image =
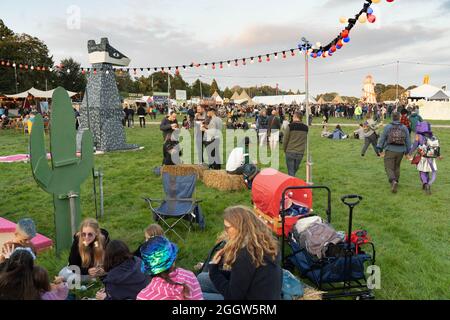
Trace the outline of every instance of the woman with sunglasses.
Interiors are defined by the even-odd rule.
[[[69,265],[61,271],[59,275],[63,277],[67,280],[73,273],[73,267],[79,267],[81,274],[81,282],[85,282],[97,277],[105,276],[105,272],[103,268],[105,249],[109,241],[109,234],[105,229],[101,229],[98,222],[94,219],[88,218],[82,222],[80,230],[74,237],[69,258]]]
[[[209,273],[201,273],[198,277],[205,300],[281,300],[282,270],[280,264],[278,243],[267,226],[247,207],[239,206],[226,209],[224,215],[224,225],[225,231],[218,241],[226,241],[225,246],[215,254],[208,267]]]

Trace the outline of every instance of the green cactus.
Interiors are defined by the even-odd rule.
[[[36,115],[32,130],[30,140],[30,157],[33,176],[40,187],[47,192],[53,194],[54,204],[54,213],[56,232],[56,248],[58,253],[71,247],[73,235],[81,221],[81,210],[79,197],[81,185],[92,172],[93,164],[93,139],[90,131],[85,131],[82,136],[81,151],[82,156],[80,160],[76,155],[76,140],[75,117],[70,98],[65,90],[59,87],[53,92],[50,126],[50,148],[52,168],[48,164],[44,138],[44,123],[41,115]]]

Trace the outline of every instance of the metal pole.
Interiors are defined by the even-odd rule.
[[[15,81],[16,95],[18,92],[18,86],[17,71],[17,67],[15,63],[14,64],[15,77]]]
[[[99,172],[99,180],[100,198],[100,217],[103,218],[104,214],[104,201],[103,184],[103,175],[104,177],[101,167],[98,172]]]
[[[75,192],[71,192],[68,194],[70,210],[71,226],[72,235],[75,235],[77,231],[76,222],[76,204],[75,199],[78,198],[78,194],[74,193]]]
[[[309,118],[310,114],[309,97],[309,74],[308,51],[306,45],[304,49],[305,55],[305,87],[306,109],[306,119],[308,128],[310,129],[310,123]],[[313,185],[312,178],[312,157],[310,151],[309,141],[309,137],[307,137],[306,152],[307,156],[306,173],[306,181],[308,185]],[[310,132],[307,133],[310,135]]]
[[[398,107],[399,101],[399,61],[397,61],[397,67],[396,74],[397,72],[396,88],[396,103]]]
[[[200,79],[199,78],[200,86],[201,99],[203,99],[202,87],[202,83],[201,79]],[[201,75],[200,77],[201,78]]]

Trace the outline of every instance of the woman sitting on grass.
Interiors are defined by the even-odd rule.
[[[282,270],[280,265],[278,244],[270,230],[249,208],[239,206],[225,209],[224,222],[225,231],[219,240],[226,240],[226,245],[216,253],[209,266],[209,278],[207,273],[199,274],[199,280],[204,291],[205,299],[217,300],[222,298],[226,300],[277,300],[281,299],[282,275]],[[216,290],[207,290],[213,288]]]
[[[69,267],[76,266],[80,268],[81,274],[81,281],[85,282],[97,277],[103,276],[105,273],[103,267],[105,248],[109,241],[109,235],[107,231],[100,228],[99,223],[94,219],[89,218],[83,221],[81,225],[80,230],[74,237],[69,258],[69,266],[60,271],[60,275],[67,281],[73,272]]]
[[[142,263],[141,269],[144,274],[153,277],[150,284],[137,295],[137,300],[203,300],[202,292],[197,279],[193,273],[175,266],[175,261],[177,257],[178,249],[176,245],[172,243],[164,237],[158,236],[145,243],[141,249]]]
[[[164,231],[160,225],[156,224],[151,224],[145,229],[144,233],[146,242],[155,237],[160,236],[164,236]],[[141,244],[138,249],[134,252],[134,256],[140,258],[141,260],[141,247],[145,244]]]
[[[49,278],[48,271],[44,268],[39,266],[35,266],[33,270],[33,276],[34,284],[37,290],[39,290],[42,300],[66,300],[68,296],[69,289],[63,277],[55,277],[54,283],[50,283]]]
[[[135,300],[139,292],[149,284],[150,278],[146,276],[142,273],[140,268],[141,264],[141,260],[133,256],[128,247],[123,241],[117,240],[113,240],[107,245],[105,255],[104,268],[107,274],[103,281],[105,288],[99,291],[96,296],[97,300]]]
[[[34,285],[33,276],[34,261],[35,257],[31,250],[28,248],[18,248],[13,251],[6,252],[6,261],[3,265],[0,271],[0,300],[40,300],[41,298],[39,291]]]

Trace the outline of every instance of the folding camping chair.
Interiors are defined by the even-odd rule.
[[[175,228],[179,222],[188,229],[188,234],[189,234],[194,223],[198,223],[202,231],[205,227],[205,222],[199,205],[202,201],[196,200],[193,195],[194,195],[196,185],[197,177],[196,175],[183,176],[174,176],[164,172],[163,177],[163,185],[166,198],[163,200],[147,198],[144,198],[153,214],[153,217],[156,222],[162,221],[163,227],[167,227],[165,234],[171,231],[183,241],[185,241],[177,232]],[[161,204],[157,209],[154,204],[156,203]],[[167,220],[174,219],[176,220],[171,223]]]

